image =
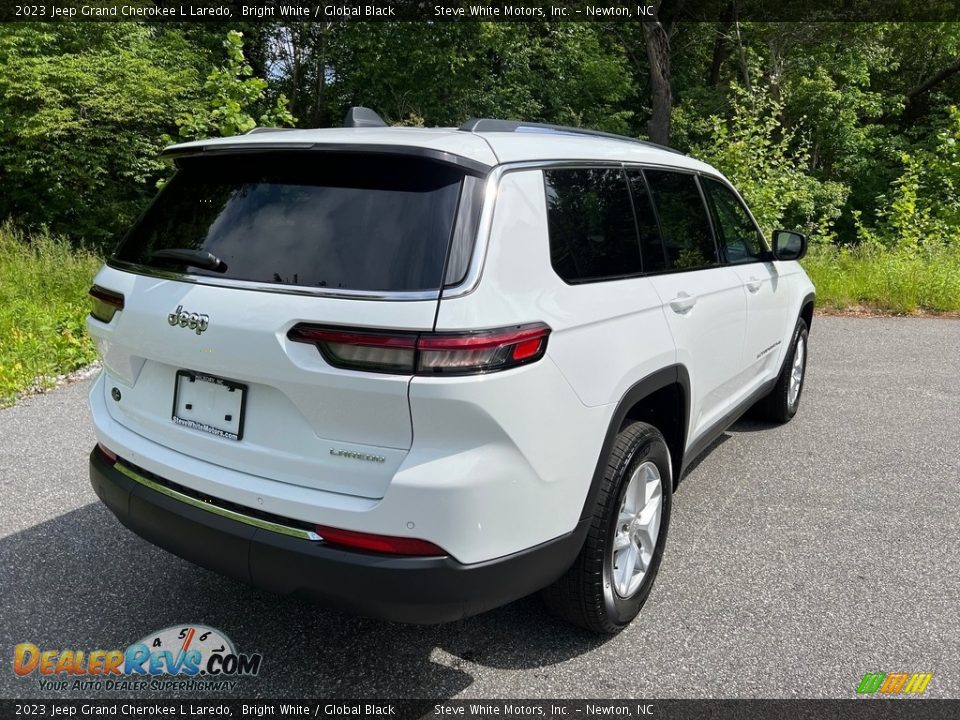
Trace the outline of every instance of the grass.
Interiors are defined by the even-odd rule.
[[[897,314],[912,314],[920,312],[953,313],[960,311],[960,247],[941,246],[936,248],[904,249],[813,247],[802,263],[817,288],[817,307],[840,310],[856,307]]]
[[[56,376],[84,366],[96,359],[96,348],[84,330],[84,320],[89,311],[88,291],[94,274],[102,262],[95,254],[73,249],[69,244],[41,232],[28,236],[7,223],[0,226],[0,407],[12,403],[18,394],[28,389],[52,385]]]

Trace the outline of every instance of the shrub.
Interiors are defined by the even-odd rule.
[[[816,242],[826,242],[834,239],[833,226],[841,211],[850,190],[840,182],[818,179],[805,170],[809,162],[808,142],[794,129],[785,128],[781,121],[782,104],[759,91],[749,93],[733,85],[731,114],[728,120],[715,115],[696,121],[696,114],[683,107],[675,115],[678,134],[690,144],[692,155],[713,165],[726,175],[744,196],[766,234],[778,227],[797,229],[808,234]]]
[[[68,243],[41,230],[28,238],[9,224],[0,225],[0,406],[12,402],[16,394],[34,386],[50,386],[54,377],[88,364],[96,358],[96,348],[83,327],[89,309],[87,294],[93,276],[101,263],[100,258],[90,252],[72,250]]]
[[[877,214],[879,219],[873,228],[857,223],[858,238],[862,244],[913,250],[944,245],[960,246],[960,110],[956,107],[950,107],[946,124],[936,135],[932,149],[919,149],[901,156],[905,168],[903,174],[893,183],[888,195],[876,198],[881,207]]]

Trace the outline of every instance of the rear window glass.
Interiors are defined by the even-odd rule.
[[[291,153],[188,158],[121,243],[115,260],[199,275],[306,287],[373,291],[438,290],[443,283],[445,261],[453,234],[473,237],[474,228],[457,227],[456,218],[462,192],[470,193],[471,203],[480,183],[465,183],[462,169],[424,159],[351,153]],[[219,271],[187,264],[184,260],[152,257],[157,251],[175,249],[209,252],[225,264]],[[467,251],[458,243],[457,263]],[[467,221],[476,220],[473,211]]]
[[[629,190],[622,171],[618,169],[559,169],[544,171],[552,268],[568,283],[593,282],[639,275],[642,268]]]

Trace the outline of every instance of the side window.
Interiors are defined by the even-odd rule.
[[[637,170],[628,170],[627,175],[633,197],[644,272],[658,272],[667,269],[666,257],[651,199],[642,171]]]
[[[642,270],[629,192],[623,173],[618,169],[558,169],[544,171],[552,267],[561,278],[570,283],[597,281],[640,274]]]
[[[666,268],[670,270],[682,270],[717,266],[718,259],[706,209],[698,189],[695,176],[691,174],[647,169],[644,173],[658,213],[666,258]]]
[[[761,234],[741,202],[730,189],[720,182],[707,178],[702,178],[703,185],[712,207],[717,227],[718,241],[729,263],[742,263],[759,261],[762,257],[764,246]]]

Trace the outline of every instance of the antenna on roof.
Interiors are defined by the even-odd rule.
[[[346,114],[343,123],[343,127],[347,128],[370,127],[386,127],[387,123],[372,109],[360,106],[354,106],[349,109]]]
[[[272,132],[284,132],[297,130],[299,128],[281,127],[272,127],[258,126],[244,133],[248,135],[252,134],[256,134]]]

